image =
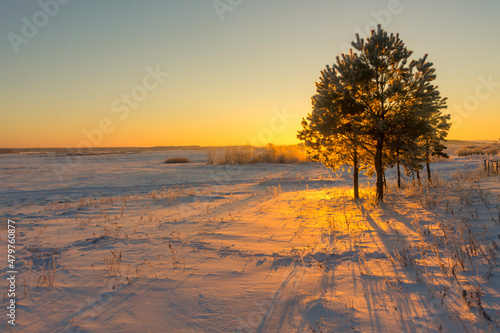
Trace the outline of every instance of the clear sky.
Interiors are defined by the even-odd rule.
[[[310,103],[320,71],[349,45],[357,31],[365,37],[377,22],[390,32],[398,32],[416,58],[428,53],[437,70],[437,83],[443,96],[448,97],[453,124],[449,139],[499,140],[500,136],[500,38],[500,0],[335,0],[161,0],[154,1],[102,0],[43,0],[39,1],[5,0],[0,3],[0,113],[0,147],[130,146],[264,144],[271,141],[277,144],[297,143],[295,136],[301,120],[311,109]]]

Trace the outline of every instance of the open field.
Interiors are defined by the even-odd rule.
[[[352,201],[351,179],[347,170],[335,174],[318,163],[287,164],[261,163],[240,165],[206,164],[207,152],[194,148],[186,150],[169,150],[75,156],[56,153],[0,154],[0,208],[2,248],[6,248],[8,218],[17,222],[17,323],[12,332],[497,332],[500,326],[500,271],[498,262],[500,238],[500,179],[498,175],[488,177],[480,170],[482,158],[456,157],[433,164],[435,183],[413,184],[406,178],[405,188],[399,190],[393,186],[394,171],[388,170],[389,187],[385,204],[375,205],[372,180],[362,177],[361,200]],[[192,163],[162,164],[168,157],[188,157]],[[6,316],[2,313],[0,325],[5,326]],[[2,277],[9,270],[2,264]]]

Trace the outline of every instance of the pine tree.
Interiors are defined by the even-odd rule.
[[[416,61],[410,61],[412,52],[407,49],[398,34],[389,34],[379,26],[365,39],[361,39],[357,33],[349,54],[342,54],[332,67],[327,66],[317,84],[317,92],[313,99],[313,111],[302,123],[304,130],[299,133],[298,137],[304,140],[316,159],[335,168],[342,163],[341,157],[354,166],[354,178],[357,178],[357,166],[361,157],[363,168],[368,168],[367,157],[373,158],[372,170],[376,173],[377,200],[384,201],[384,170],[391,166],[403,164],[407,168],[415,169],[418,175],[419,168],[417,161],[421,160],[430,161],[430,156],[444,154],[441,141],[446,136],[448,116],[441,115],[441,109],[445,107],[445,100],[440,97],[437,87],[432,84],[436,77],[432,63],[427,62],[427,55]]]
[[[400,112],[395,115],[395,122],[400,125],[395,128],[393,132],[389,132],[387,145],[392,154],[389,155],[393,158],[389,162],[392,167],[395,163],[397,167],[397,175],[398,187],[401,187],[401,178],[400,165],[403,164],[404,170],[419,171],[423,162],[429,163],[429,151],[432,150],[431,146],[437,149],[438,145],[435,141],[440,139],[430,139],[438,135],[444,139],[442,131],[437,131],[437,124],[433,117],[450,117],[441,115],[441,109],[446,108],[446,99],[441,98],[438,88],[431,83],[436,78],[435,70],[432,66],[433,64],[427,61],[427,55],[417,61],[412,61],[409,66],[410,70],[410,74],[406,80],[405,85],[411,89],[415,89],[408,96],[405,108],[400,109]],[[439,154],[436,150],[435,154]]]
[[[420,94],[416,96],[414,108],[418,114],[419,118],[416,125],[419,133],[418,148],[419,154],[417,158],[426,164],[428,182],[432,181],[430,166],[430,161],[432,156],[436,156],[448,158],[448,155],[443,151],[447,148],[444,144],[446,137],[451,125],[449,124],[450,115],[446,114],[442,114],[441,110],[446,109],[446,98],[441,97],[437,86],[432,84],[436,77],[432,62],[427,62],[427,54],[421,59],[414,63],[419,75],[424,81],[423,87],[420,91]]]
[[[433,182],[432,181],[430,166],[430,161],[432,156],[437,157],[449,158],[445,151],[446,147],[443,143],[444,142],[451,124],[449,123],[450,115],[435,114],[431,119],[430,117],[428,125],[429,127],[429,132],[427,136],[423,137],[422,143],[423,151],[423,158],[426,164],[427,176],[429,182]]]
[[[359,171],[368,167],[370,161],[367,157],[367,150],[363,148],[366,140],[362,133],[361,116],[364,109],[363,105],[353,97],[339,72],[351,66],[353,60],[352,55],[343,55],[342,59],[337,57],[337,63],[332,67],[327,66],[321,73],[320,81],[316,83],[317,92],[312,98],[313,111],[307,118],[302,120],[303,129],[297,134],[298,138],[305,142],[306,149],[313,159],[321,162],[334,171],[346,164],[352,166],[353,172],[353,179],[354,199],[359,198]]]
[[[361,64],[355,70],[358,74],[356,84],[358,98],[365,103],[365,113],[366,132],[376,144],[375,149],[374,167],[377,177],[377,200],[382,201],[384,196],[383,175],[385,168],[390,164],[391,160],[384,160],[384,150],[390,156],[394,155],[394,148],[391,144],[391,136],[401,130],[401,118],[405,117],[408,122],[402,135],[409,139],[416,135],[412,134],[415,129],[422,128],[421,124],[430,119],[429,114],[433,114],[440,109],[435,107],[437,103],[443,102],[436,87],[432,83],[436,77],[432,63],[427,62],[427,55],[416,61],[409,62],[412,52],[407,49],[398,34],[389,34],[379,26],[376,31],[372,30],[370,38],[362,39],[356,34],[356,40],[352,44],[355,50],[360,53],[359,57]]]

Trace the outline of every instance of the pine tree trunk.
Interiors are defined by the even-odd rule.
[[[428,180],[430,182],[432,182],[431,176],[430,163],[428,159],[426,161],[426,165]]]
[[[374,165],[375,163],[376,179],[376,195],[377,201],[382,202],[384,197],[384,189],[383,172],[384,174],[383,165],[383,138],[379,138],[377,141],[375,158]]]
[[[398,184],[398,188],[401,188],[401,179],[400,164],[399,160],[398,158],[397,165],[397,172]]]
[[[353,177],[354,199],[359,199],[359,171],[357,159],[356,159],[353,164],[354,164]]]

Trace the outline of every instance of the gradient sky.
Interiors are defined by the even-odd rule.
[[[497,140],[500,136],[500,66],[497,58],[500,53],[500,1],[496,0],[386,0],[382,1],[366,0],[241,0],[172,0],[166,1],[74,0],[55,9],[54,0],[31,1],[8,0],[0,2],[0,94],[1,98],[0,147],[130,146],[264,144],[271,141],[277,144],[297,143],[296,132],[300,127],[300,120],[312,110],[310,100],[321,70],[335,59],[354,38],[356,31],[365,36],[377,21],[389,32],[398,32],[408,48],[414,51],[414,58],[427,53],[436,67],[441,94],[449,99],[447,112],[452,114],[452,127],[448,139]],[[134,91],[141,101],[127,106],[123,98]],[[156,69],[169,74],[157,82],[147,76]],[[47,3],[51,15],[44,14],[40,3]],[[37,31],[30,30],[30,24],[38,24]],[[223,11],[218,13],[214,4],[218,4]]]

